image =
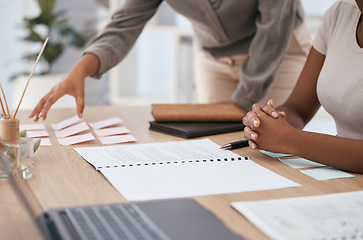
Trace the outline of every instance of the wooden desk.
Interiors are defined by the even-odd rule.
[[[74,151],[72,146],[59,146],[50,127],[50,123],[55,123],[75,115],[75,109],[51,109],[45,122],[53,146],[39,148],[35,155],[36,166],[34,176],[27,182],[45,210],[50,208],[100,204],[120,203],[127,202],[98,171],[84,160]],[[258,151],[254,151],[248,148],[233,150],[240,155],[249,157],[258,164],[302,185],[301,187],[262,191],[195,197],[195,199],[224,222],[227,227],[238,234],[248,239],[267,239],[267,237],[230,206],[230,202],[248,200],[262,200],[333,193],[363,190],[363,175],[355,174],[355,178],[339,179],[322,181],[318,181],[274,159],[268,157]],[[186,140],[149,130],[148,120],[152,120],[150,107],[110,107],[101,106],[97,107],[86,107],[84,114],[84,121],[91,122],[111,117],[119,116],[123,121],[123,125],[130,129],[132,135],[138,139],[137,143],[145,143]],[[30,220],[25,211],[21,209],[7,181],[1,180],[0,185],[0,231],[2,239],[37,239],[35,230],[31,227]],[[235,133],[223,134],[208,137],[213,141],[221,145],[232,141],[241,140],[242,132]],[[21,111],[18,116],[22,123],[33,123],[27,116],[29,111]],[[99,139],[76,146],[93,146],[100,145]]]

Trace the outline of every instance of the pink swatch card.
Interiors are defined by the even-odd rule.
[[[113,117],[115,118],[111,118],[103,120],[96,122],[89,123],[90,126],[94,129],[99,129],[115,125],[123,122],[122,121],[119,117]]]
[[[55,124],[51,124],[51,127],[54,129],[52,130],[58,131],[62,129],[77,123],[82,121],[83,119],[77,117],[79,116],[74,116],[74,117],[69,118],[65,120]]]
[[[33,130],[45,130],[46,128],[44,124],[42,123],[38,123],[34,124],[21,124],[19,125],[19,129],[20,131],[24,130],[28,131]]]
[[[99,137],[99,141],[100,140],[102,144],[114,144],[118,143],[133,142],[137,141],[137,139],[136,138],[129,134],[125,135],[109,136],[103,137]]]
[[[75,144],[92,140],[96,139],[95,138],[92,134],[93,133],[87,133],[85,134],[77,135],[69,137],[63,138],[58,138],[58,142],[62,145],[64,146],[69,145]]]
[[[77,134],[78,133],[82,132],[89,129],[88,125],[84,122],[82,122],[77,124],[66,128],[59,131],[56,131],[54,132],[57,138],[62,138]]]
[[[130,130],[123,126],[121,127],[115,127],[100,129],[95,129],[94,131],[96,135],[100,137],[114,135],[130,133]]]
[[[47,130],[36,130],[34,131],[28,131],[26,132],[28,137],[32,138],[41,137],[47,137],[49,136],[49,132],[48,134]]]
[[[51,143],[49,138],[42,138],[40,144],[40,146],[51,146]]]

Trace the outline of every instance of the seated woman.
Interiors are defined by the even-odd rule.
[[[345,170],[354,172],[363,173],[363,22],[362,18],[363,6],[363,0],[340,0],[327,10],[312,47],[295,89],[283,105],[275,109],[271,100],[266,104],[262,106],[254,104],[253,108],[243,119],[245,126],[244,134],[252,149],[262,149],[274,152],[287,153],[300,156],[311,160]],[[333,116],[337,130],[337,136],[302,131],[303,127],[310,121],[321,105]]]

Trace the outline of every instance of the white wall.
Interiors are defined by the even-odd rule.
[[[9,106],[18,105],[12,99],[13,85],[9,78],[15,74],[23,73],[28,75],[33,67],[34,63],[24,63],[21,58],[25,52],[30,50],[35,51],[39,51],[41,46],[35,46],[20,40],[26,35],[22,27],[22,19],[25,17],[33,17],[37,15],[39,10],[36,4],[35,0],[0,0],[0,28],[2,31],[2,36],[0,39],[0,70],[2,74],[0,81],[5,91]],[[66,16],[74,28],[80,31],[85,32],[90,35],[95,35],[100,29],[100,24],[106,21],[108,10],[100,5],[96,0],[57,0],[56,10],[66,10]],[[103,81],[99,81],[91,79],[86,79],[86,94],[85,99],[87,105],[104,104],[108,104],[108,81],[106,75]],[[53,73],[66,73],[74,63],[78,60],[81,55],[82,49],[68,48],[59,60],[54,64]],[[37,65],[36,71],[41,71],[41,64]]]
[[[0,0],[0,22],[1,26],[0,28],[2,32],[0,40],[0,70],[1,74],[0,81],[3,87],[5,92],[6,98],[10,100],[13,96],[11,94],[12,90],[9,84],[9,79],[13,74],[17,73],[22,69],[22,65],[20,59],[23,53],[23,45],[19,39],[22,32],[20,27],[23,14],[23,1]]]

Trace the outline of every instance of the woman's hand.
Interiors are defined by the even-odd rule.
[[[38,103],[32,112],[30,113],[29,118],[33,118],[34,116],[34,121],[38,121],[41,117],[45,121],[48,112],[52,105],[60,98],[65,95],[70,95],[74,97],[76,102],[77,110],[77,114],[79,118],[83,118],[84,102],[84,92],[85,78],[93,75],[97,72],[100,64],[97,56],[96,56],[91,53],[85,53],[82,57],[72,68],[62,81],[55,85]]]
[[[286,113],[277,111],[273,107],[273,101],[271,100],[266,104],[261,107],[257,104],[253,104],[252,111],[249,111],[243,119],[243,123],[245,124],[244,134],[245,138],[249,140],[249,144],[252,149],[263,148],[267,150],[267,148],[275,148],[276,144],[272,144],[280,137],[279,131],[282,126],[284,130],[291,130],[292,127],[285,121]],[[270,144],[270,139],[274,140]]]
[[[41,117],[45,121],[48,112],[53,104],[60,98],[67,94],[72,96],[75,98],[77,109],[77,113],[78,117],[82,118],[82,115],[84,107],[84,85],[85,77],[81,74],[75,70],[68,73],[64,79],[53,87],[38,103],[32,112],[30,113],[29,118],[33,118],[34,116],[34,121],[38,121]]]

